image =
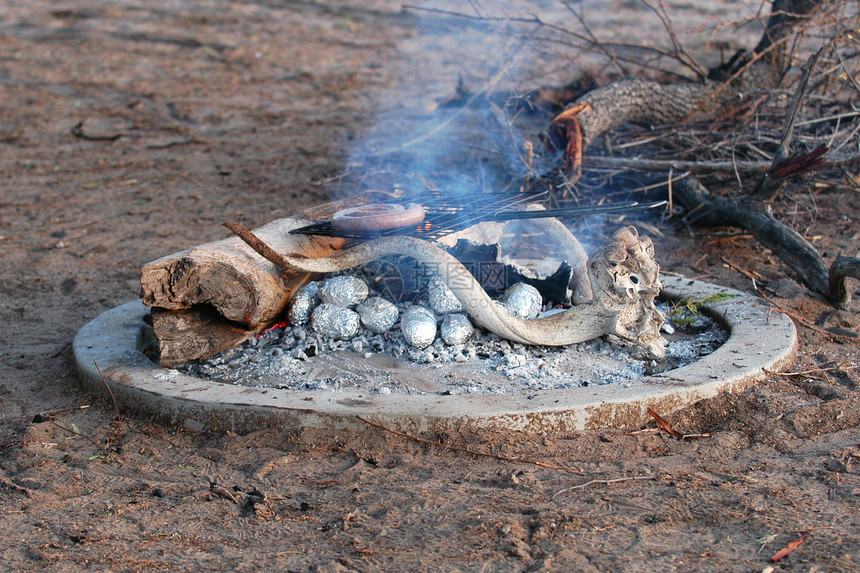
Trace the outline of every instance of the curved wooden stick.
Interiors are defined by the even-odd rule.
[[[631,227],[620,229],[614,236],[609,246],[588,260],[588,270],[595,296],[593,300],[553,315],[531,320],[523,320],[508,313],[492,299],[465,266],[446,251],[424,240],[406,236],[384,237],[367,242],[327,257],[309,259],[277,254],[270,261],[287,269],[311,273],[332,273],[355,267],[386,256],[397,255],[408,256],[426,264],[445,282],[477,325],[506,339],[525,344],[560,346],[583,342],[608,334],[615,334],[642,346],[654,357],[665,356],[665,342],[658,332],[664,319],[652,302],[662,287],[658,277],[659,267],[653,259],[653,246],[649,238],[640,238],[636,230]],[[227,226],[250,245],[262,242],[249,231],[234,223]],[[268,258],[274,251],[266,248],[259,254]]]

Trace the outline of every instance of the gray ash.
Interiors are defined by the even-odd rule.
[[[445,337],[445,322],[459,324],[454,330],[467,328],[456,313],[437,317],[443,326],[438,329],[441,335],[421,349],[409,343],[401,328],[402,319],[411,312],[433,314],[429,309],[417,310],[413,304],[397,303],[396,308],[400,317],[387,332],[374,332],[362,323],[354,336],[341,338],[320,334],[315,326],[301,325],[273,328],[251,339],[241,346],[224,352],[205,362],[188,364],[178,369],[187,374],[219,382],[256,387],[302,390],[324,390],[414,394],[450,394],[501,393],[561,389],[617,383],[684,366],[713,351],[725,341],[728,334],[706,315],[667,323],[675,330],[668,336],[667,359],[652,362],[637,358],[639,350],[614,337],[607,337],[565,347],[528,346],[511,342],[477,329],[469,337]]]

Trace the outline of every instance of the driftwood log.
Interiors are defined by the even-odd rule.
[[[254,234],[234,223],[227,223],[228,227],[246,242],[282,268],[311,273],[329,273],[338,272],[392,255],[405,255],[434,269],[441,280],[446,283],[475,324],[505,339],[524,344],[556,346],[575,344],[610,334],[614,334],[639,346],[652,358],[664,358],[666,342],[659,333],[664,321],[654,302],[662,287],[659,277],[659,266],[654,259],[654,247],[649,237],[640,237],[635,227],[625,227],[615,232],[608,246],[587,259],[587,273],[594,298],[556,314],[528,320],[514,316],[495,303],[465,266],[442,248],[428,241],[408,236],[388,236],[365,242],[330,256],[315,258],[298,258],[278,253]]]
[[[141,272],[141,300],[152,309],[152,327],[156,341],[152,350],[153,357],[163,366],[171,367],[194,360],[205,359],[239,344],[251,336],[271,326],[284,311],[294,291],[310,278],[308,274],[281,269],[260,255],[237,236],[201,245],[162,257],[143,266]],[[342,207],[372,200],[373,195],[361,195],[349,201],[327,204],[294,216],[274,221],[255,230],[255,234],[272,247],[295,256],[312,258],[330,255],[342,249],[345,239],[289,234],[290,230],[324,219]]]
[[[553,120],[549,128],[547,142],[563,151],[565,166],[571,180],[579,178],[584,150],[604,133],[628,122],[655,126],[679,123],[690,120],[717,119],[750,104],[757,93],[776,86],[785,70],[785,48],[796,24],[809,18],[827,0],[773,0],[771,14],[760,42],[749,55],[739,54],[728,63],[711,70],[703,81],[668,85],[640,78],[620,80],[595,89],[581,96]],[[814,57],[810,60],[785,124],[783,139],[770,168],[762,176],[761,182],[752,193],[727,198],[714,196],[692,175],[675,186],[675,199],[691,214],[690,221],[704,225],[732,225],[746,229],[788,264],[810,289],[826,296],[836,305],[848,304],[850,297],[845,282],[846,277],[860,278],[860,260],[840,256],[829,267],[817,251],[799,234],[772,216],[769,207],[787,179],[796,174],[819,167],[827,160],[825,146],[805,155],[790,154],[789,147],[795,118],[811,70],[815,63]]]

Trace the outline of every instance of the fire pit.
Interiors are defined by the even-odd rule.
[[[660,276],[652,242],[633,227],[618,228],[605,246],[588,256],[574,235],[530,193],[482,195],[466,210],[426,197],[421,204],[377,200],[378,193],[320,206],[252,231],[233,223],[227,225],[237,236],[158,258],[142,268],[142,301],[117,307],[85,326],[74,340],[75,356],[86,383],[98,390],[107,386],[124,407],[159,416],[193,429],[225,429],[241,432],[264,426],[358,426],[360,417],[401,429],[418,430],[476,425],[533,431],[567,431],[599,426],[631,426],[645,421],[648,407],[665,412],[724,390],[739,390],[792,355],[796,341],[792,322],[749,295],[695,281]],[[685,347],[662,336],[686,321],[712,326]],[[535,253],[531,268],[523,265],[523,254]],[[685,308],[692,313],[681,319],[675,311]],[[689,357],[679,348],[699,348]]]
[[[378,363],[357,352],[348,360],[329,361],[327,368],[344,371],[359,368],[366,377],[385,374],[413,393],[387,393],[351,388],[304,390],[251,387],[210,381],[155,364],[142,352],[144,319],[150,310],[137,300],[108,311],[82,328],[74,340],[75,356],[85,384],[98,392],[109,386],[122,408],[168,420],[194,430],[216,429],[245,432],[264,427],[358,427],[364,424],[359,417],[405,431],[453,428],[468,425],[540,432],[573,431],[598,427],[632,427],[646,422],[648,407],[665,413],[724,391],[740,391],[790,359],[795,351],[796,337],[792,321],[779,313],[770,314],[768,306],[755,297],[698,281],[675,277],[663,277],[663,299],[708,301],[701,310],[729,330],[728,340],[712,353],[684,367],[612,384],[559,389],[531,389],[527,387],[501,393],[447,393],[438,391],[438,382],[461,364],[453,363],[430,369],[428,365],[390,357]],[[468,376],[462,369],[455,375]]]

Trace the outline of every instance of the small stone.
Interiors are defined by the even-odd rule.
[[[292,300],[290,308],[288,312],[288,317],[291,325],[296,326],[306,324],[310,318],[312,311],[319,301],[320,282],[316,281],[312,281],[299,288]]]
[[[447,285],[439,277],[435,276],[430,279],[428,286],[428,302],[432,310],[438,314],[446,314],[454,312],[461,312],[463,308],[461,303]]]
[[[440,334],[445,343],[449,345],[454,345],[463,344],[472,336],[474,329],[470,321],[464,314],[458,313],[453,313],[445,316],[440,328]]]
[[[437,325],[436,318],[432,311],[424,307],[416,306],[412,306],[405,311],[401,319],[401,330],[407,343],[416,348],[422,349],[432,344],[436,336]]]
[[[845,472],[847,469],[847,465],[839,459],[833,456],[830,456],[825,460],[823,464],[825,468],[829,471],[834,472]]]
[[[328,279],[321,284],[320,291],[320,299],[325,303],[345,308],[352,308],[357,304],[367,299],[369,292],[369,288],[367,284],[359,278],[352,276],[341,275]]]
[[[509,313],[516,317],[528,320],[536,318],[540,312],[542,304],[542,297],[539,291],[533,286],[523,283],[517,283],[507,289],[504,295],[504,303]]]
[[[394,325],[399,317],[399,312],[396,306],[389,301],[380,297],[372,297],[358,305],[357,310],[362,324],[372,332],[379,334],[389,331]]]
[[[358,332],[360,324],[359,314],[351,310],[331,304],[323,303],[316,307],[312,314],[311,320],[314,331],[329,338],[336,339],[349,339],[355,336]]]

